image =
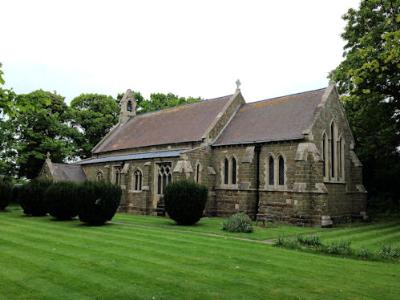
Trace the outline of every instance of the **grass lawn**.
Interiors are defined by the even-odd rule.
[[[55,221],[48,217],[35,218],[22,216],[20,209],[13,208],[8,212],[0,213],[0,299],[202,299],[368,299],[400,299],[400,264],[364,261],[332,257],[277,248],[267,244],[235,239],[235,235],[227,235],[223,238],[210,235],[214,233],[222,234],[219,230],[220,219],[204,219],[199,226],[184,228],[173,225],[168,219],[120,214],[116,216],[114,224],[100,227],[82,226],[78,220],[67,222]],[[258,229],[250,236],[258,240],[273,238],[283,233],[289,234],[306,233],[321,229],[280,226],[266,229]]]
[[[400,219],[396,221],[382,221],[370,224],[362,224],[348,225],[318,232],[321,238],[322,242],[329,242],[341,240],[347,240],[351,241],[351,246],[356,249],[365,248],[372,250],[376,250],[385,245],[390,245],[393,247],[400,247]]]

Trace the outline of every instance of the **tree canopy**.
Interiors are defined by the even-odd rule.
[[[358,9],[350,9],[343,17],[347,24],[342,36],[346,43],[344,49],[344,59],[336,69],[331,72],[330,77],[337,82],[350,123],[355,135],[357,146],[356,150],[364,166],[364,178],[370,198],[370,205],[385,207],[398,207],[399,203],[400,187],[397,182],[400,171],[400,155],[399,151],[400,143],[400,0],[362,0]]]
[[[71,110],[71,125],[78,130],[75,136],[75,141],[77,148],[77,155],[82,158],[90,157],[92,149],[118,121],[119,107],[116,99],[109,96],[97,94],[81,94],[81,95],[73,99],[70,104]]]

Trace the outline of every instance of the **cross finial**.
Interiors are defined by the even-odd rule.
[[[50,152],[47,152],[46,155],[46,157],[49,161],[50,159]]]
[[[237,90],[241,89],[240,88],[241,83],[239,79],[237,79],[235,83],[236,83]]]

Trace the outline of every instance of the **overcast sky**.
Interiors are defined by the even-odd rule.
[[[104,1],[38,1],[0,0],[0,55],[7,86],[13,88],[18,93],[25,93],[36,89],[55,90],[69,101],[78,94],[93,92],[109,94],[113,96],[130,88],[141,92],[146,96],[153,92],[172,92],[182,96],[197,96],[208,98],[234,93],[236,78],[242,81],[241,89],[248,102],[322,87],[328,85],[327,74],[341,61],[344,43],[340,36],[345,24],[340,17],[351,7],[358,7],[359,0],[319,0],[223,1],[219,0],[183,1],[120,1],[116,0]]]

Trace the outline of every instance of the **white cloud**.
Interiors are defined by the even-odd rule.
[[[349,0],[323,1],[319,0],[243,1],[181,1],[177,0],[161,1],[29,1],[0,1],[2,38],[0,48],[0,60],[3,64],[7,85],[21,93],[40,88],[57,91],[69,100],[83,92],[96,92],[114,95],[131,87],[147,95],[152,92],[173,92],[183,96],[215,97],[231,93],[235,90],[235,79],[240,78],[244,95],[250,101],[321,87],[327,84],[326,76],[341,60],[343,42],[340,37],[344,24],[340,17],[351,7],[356,7],[359,1]]]

